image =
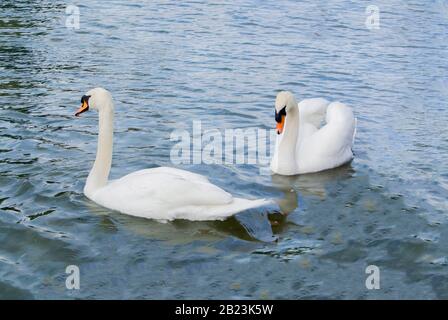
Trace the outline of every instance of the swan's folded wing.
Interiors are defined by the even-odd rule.
[[[132,211],[133,208],[138,209],[155,207],[174,208],[189,205],[201,206],[202,205],[221,205],[230,203],[234,200],[231,194],[203,179],[197,178],[202,176],[194,174],[191,176],[183,172],[179,174],[178,169],[165,168],[165,170],[158,170],[157,168],[139,171],[123,177],[111,183],[102,189],[97,202],[114,202],[114,207],[121,211],[122,207],[126,206],[126,211]]]
[[[176,175],[182,177],[187,180],[196,181],[209,182],[208,178],[205,176],[192,172],[176,168],[168,167],[157,167],[155,168],[145,169],[134,172],[126,176],[126,178],[150,174],[156,174],[154,173]]]
[[[317,128],[321,126],[322,121],[324,120],[327,109],[329,103],[326,99],[320,98],[313,98],[309,99],[305,99],[301,101],[298,105],[300,114],[300,123],[307,123],[311,124]]]
[[[210,183],[207,177],[196,173],[176,168],[168,167],[156,167],[158,168],[150,169],[151,171],[155,173],[170,174],[174,174],[183,178],[187,180],[194,181],[198,181]]]
[[[105,207],[125,213],[130,215],[167,221],[175,219],[204,220],[220,220],[239,212],[265,205],[271,205],[271,201],[262,199],[254,200],[235,198],[230,194],[209,182],[203,176],[177,169],[165,168],[155,168],[135,172],[112,182],[98,191],[92,200]]]
[[[352,158],[352,152],[351,150],[355,133],[356,123],[352,108],[351,108],[340,102],[334,102],[329,105],[326,117],[326,125],[325,125],[306,140],[302,147],[301,152],[314,155],[318,159],[325,161],[325,159],[330,159],[336,163],[340,163]]]

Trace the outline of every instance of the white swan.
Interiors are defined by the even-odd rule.
[[[334,168],[349,162],[353,159],[352,147],[356,130],[356,121],[351,108],[340,102],[329,102],[322,98],[305,99],[298,104],[293,94],[286,91],[278,92],[275,103],[275,115],[278,133],[274,155],[271,161],[271,170],[275,173],[283,175],[294,175],[321,171]],[[324,116],[326,124],[321,127]]]
[[[164,167],[140,170],[113,181],[108,181],[112,158],[114,107],[112,97],[108,91],[102,88],[94,88],[81,98],[82,105],[76,112],[76,116],[90,109],[96,109],[99,113],[99,128],[97,154],[93,167],[88,176],[84,189],[84,193],[87,197],[100,205],[129,215],[166,221],[176,219],[201,220],[221,220],[238,212],[273,203],[269,200],[262,199],[256,200],[249,200],[235,197],[218,187],[210,183],[207,178],[201,175],[179,169]]]

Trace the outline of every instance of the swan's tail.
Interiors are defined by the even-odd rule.
[[[227,205],[220,206],[214,207],[212,212],[210,214],[211,216],[215,216],[215,219],[222,220],[226,218],[247,210],[258,208],[265,206],[273,205],[275,203],[271,200],[263,199],[250,200],[242,198],[234,198],[233,202]]]
[[[257,208],[274,204],[274,200],[262,199],[251,200],[240,198],[234,198],[232,209],[235,210],[234,214],[247,210]]]
[[[252,200],[241,198],[233,198],[232,202],[228,204],[216,206],[201,206],[189,207],[183,208],[182,212],[174,212],[173,215],[176,219],[184,219],[197,221],[223,220],[238,213],[248,210],[262,207],[275,205],[275,202],[273,200],[265,199],[260,199]]]

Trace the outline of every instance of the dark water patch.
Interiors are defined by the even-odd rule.
[[[18,288],[8,283],[1,281],[0,282],[0,299],[3,300],[29,300],[34,299],[33,295],[27,290],[20,288]]]

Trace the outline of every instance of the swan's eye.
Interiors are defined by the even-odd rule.
[[[286,107],[287,106],[283,107],[278,113],[276,109],[275,111],[275,119],[277,123],[280,123],[282,120],[282,116],[286,116]]]
[[[90,97],[90,95],[83,95],[81,99],[81,104],[85,103],[84,102],[88,104],[88,101]]]

